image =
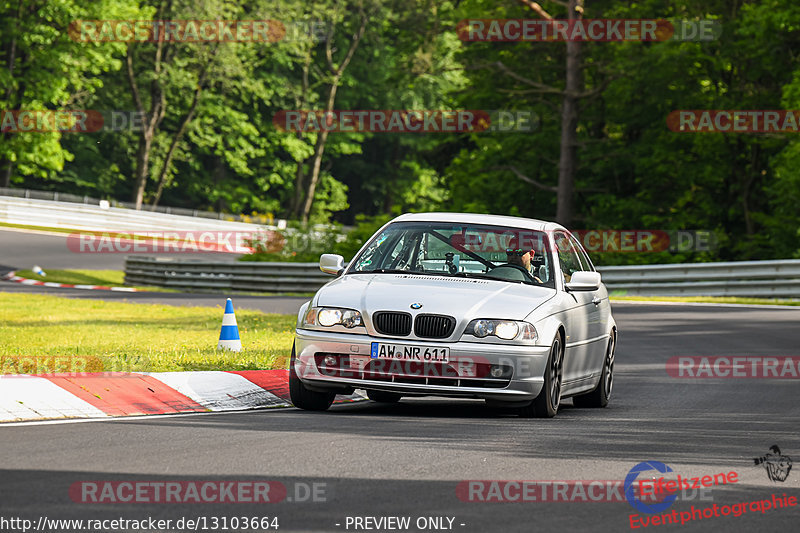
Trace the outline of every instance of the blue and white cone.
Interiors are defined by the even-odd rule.
[[[36,265],[34,265],[32,269],[32,272],[37,275],[42,277],[46,277],[46,274],[40,266]]]
[[[218,350],[222,349],[237,352],[241,351],[241,343],[237,324],[231,299],[228,297],[226,304],[218,345]]]

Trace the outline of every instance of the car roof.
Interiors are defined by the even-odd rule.
[[[424,213],[407,213],[395,218],[390,222],[436,222],[465,223],[491,225],[507,226],[528,229],[538,231],[552,231],[558,229],[564,229],[562,226],[554,222],[510,216],[472,213],[430,212]]]

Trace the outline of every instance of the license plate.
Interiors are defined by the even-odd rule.
[[[434,362],[445,363],[449,363],[449,347],[414,346],[398,344],[378,342],[371,342],[371,359],[392,359],[404,361]]]

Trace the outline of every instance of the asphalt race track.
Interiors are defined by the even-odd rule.
[[[73,252],[67,247],[66,236],[24,232],[18,230],[0,227],[0,276],[12,270],[29,269],[34,265],[42,266],[43,270],[52,269],[99,269],[122,270],[124,266],[125,254],[98,253],[94,254],[81,254]],[[0,281],[0,292],[9,292],[35,294],[47,294],[74,298],[95,299],[159,304],[225,307],[225,295],[204,293],[187,294],[151,292],[129,293],[113,293],[106,291],[26,286],[16,283]],[[236,308],[261,310],[270,313],[296,313],[302,303],[309,298],[234,295]],[[193,253],[190,258],[233,261],[236,256],[226,253]],[[163,257],[178,257],[187,258],[187,254],[158,254]]]
[[[102,519],[199,518],[244,517],[278,517],[281,531],[354,531],[355,517],[411,516],[411,531],[447,530],[448,525],[416,529],[418,517],[450,517],[454,531],[630,531],[629,516],[636,511],[626,502],[472,502],[459,500],[455,489],[461,480],[623,480],[635,464],[649,460],[664,462],[680,475],[692,477],[737,471],[738,483],[716,488],[702,500],[676,501],[668,512],[769,499],[774,495],[800,496],[800,467],[795,466],[785,482],[770,481],[764,468],[753,463],[777,443],[784,455],[800,459],[800,381],[793,379],[676,379],[665,373],[665,361],[674,355],[800,355],[798,328],[800,309],[764,309],[700,306],[614,304],[614,313],[620,329],[614,394],[609,408],[597,410],[573,408],[568,401],[554,420],[522,419],[487,409],[480,400],[410,399],[388,406],[367,402],[335,407],[323,414],[293,409],[96,422],[0,427],[0,517]],[[287,500],[268,504],[76,503],[70,498],[69,487],[79,481],[115,481],[135,482],[228,480],[281,482],[287,488]],[[692,520],[683,525],[650,526],[647,530],[704,531],[797,531],[800,507]],[[308,489],[317,483],[317,501],[307,501]]]
[[[145,291],[133,293],[127,292],[114,292],[102,290],[87,290],[63,288],[52,288],[37,286],[28,286],[12,282],[0,281],[0,292],[22,293],[29,294],[46,294],[70,298],[93,299],[123,302],[175,305],[196,306],[207,306],[224,308],[227,294],[194,293],[165,293]],[[269,313],[296,314],[303,302],[308,301],[309,297],[262,296],[239,294],[230,294],[236,309],[253,309]]]
[[[35,231],[23,231],[12,228],[0,227],[0,276],[9,270],[30,269],[34,265],[40,265],[44,270],[51,269],[100,269],[123,270],[126,253],[78,253],[70,250],[67,245],[68,234],[51,234]],[[190,258],[231,261],[236,257],[227,253],[192,253]],[[163,257],[180,257],[187,258],[187,254],[158,254]]]

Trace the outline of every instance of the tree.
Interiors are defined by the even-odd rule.
[[[118,69],[121,65],[119,58],[124,49],[120,44],[100,45],[72,40],[69,31],[70,23],[78,19],[111,18],[136,18],[138,11],[135,6],[123,0],[54,0],[47,2],[35,2],[30,0],[0,1],[0,110],[9,111],[20,110],[73,109],[102,87],[101,74]],[[61,147],[62,134],[56,131],[46,132],[24,132],[2,131],[0,135],[0,186],[5,187],[28,176],[47,177],[52,171],[61,171],[73,155]]]
[[[152,203],[154,207],[160,199],[168,179],[175,151],[195,116],[200,100],[214,69],[218,67],[218,50],[223,45],[218,42],[210,43],[175,42],[166,40],[160,36],[155,43],[141,43],[133,42],[128,45],[126,57],[126,72],[132,100],[136,110],[145,118],[143,127],[139,134],[133,180],[134,184],[132,199],[136,209],[141,209],[144,202],[145,192],[151,172],[150,165],[154,142],[167,112],[167,106],[175,104],[175,98],[170,102],[166,96],[172,91],[180,93],[188,89],[193,95],[186,108],[179,111],[181,118],[166,149],[160,169],[156,174],[157,190]],[[237,4],[223,0],[205,3],[199,6],[192,2],[168,0],[158,0],[152,10],[156,21],[168,19],[189,20],[202,20],[212,17],[233,18]],[[149,94],[144,95],[141,85],[149,86]]]
[[[364,8],[363,1],[360,0],[347,7],[354,7],[358,13],[357,20],[354,24],[355,28],[346,45],[344,54],[337,64],[334,55],[335,40],[338,35],[337,26],[347,17],[347,13],[342,10],[338,1],[332,11],[328,29],[324,44],[324,65],[321,70],[324,81],[323,113],[328,114],[335,109],[336,96],[344,74],[354,55],[365,32],[370,17]],[[295,179],[295,195],[291,213],[293,217],[300,220],[304,223],[308,221],[317,185],[319,181],[322,161],[329,133],[326,127],[315,135],[313,153],[309,158],[298,161]],[[301,104],[308,102],[309,79],[314,59],[313,49],[309,48],[304,62],[302,76],[302,95],[300,99]]]

